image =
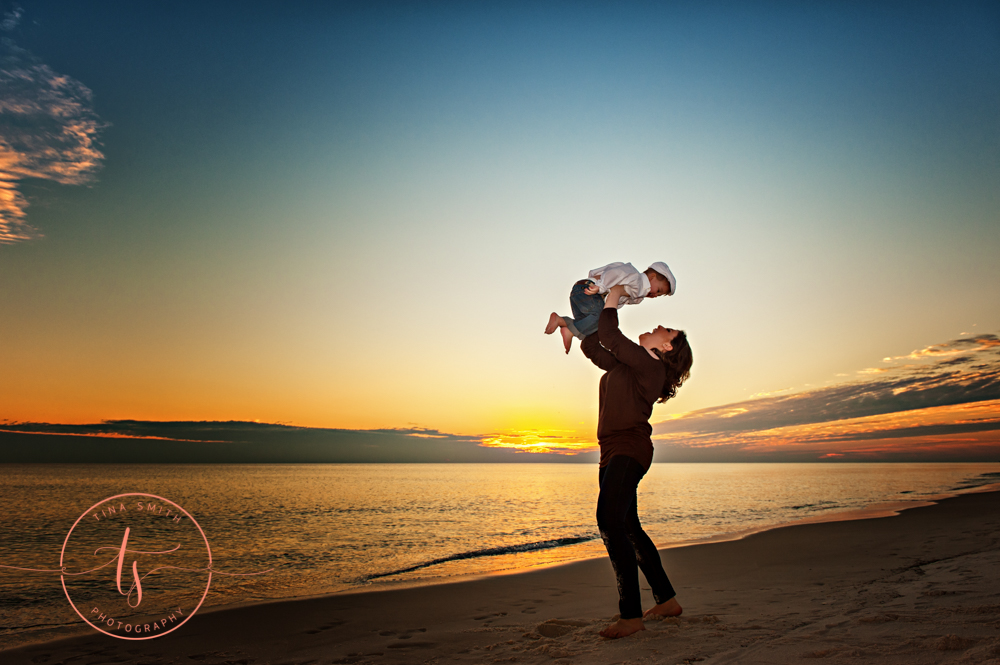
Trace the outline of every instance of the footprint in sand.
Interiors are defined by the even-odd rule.
[[[687,623],[694,623],[717,624],[720,622],[719,618],[715,615],[702,615],[700,616],[691,616],[684,619]]]
[[[387,631],[380,631],[379,635],[383,637],[393,637],[398,641],[387,644],[385,648],[392,649],[417,648],[428,648],[437,646],[437,643],[425,641],[413,640],[414,635],[428,632],[424,626],[419,628],[407,629],[399,632],[386,630]]]
[[[358,652],[357,653],[353,653],[341,658],[329,661],[330,665],[351,665],[363,661],[372,656],[382,656],[383,652],[364,653]]]
[[[189,658],[196,661],[203,660],[210,658],[214,659],[225,658],[224,663],[234,665],[248,665],[253,662],[253,659],[246,658],[236,659],[231,658],[232,654],[221,652],[207,652],[209,653],[189,655]],[[129,659],[129,662],[138,662],[134,659]],[[124,662],[122,661],[104,661],[107,662]],[[136,653],[131,651],[128,653]]]
[[[591,626],[590,622],[574,620],[551,619],[535,627],[537,632],[544,637],[555,638],[563,636],[581,627]]]
[[[538,608],[537,606],[542,604],[544,601],[534,599],[530,599],[522,603],[517,603],[517,605],[528,604],[529,606],[521,610],[522,613],[527,614],[535,614]]]
[[[337,621],[333,621],[323,625],[317,628],[305,631],[305,634],[309,634],[311,635],[320,633],[345,624],[346,621],[339,620]]]
[[[508,612],[495,612],[497,613],[486,614],[474,616],[472,620],[482,621],[484,627],[488,627],[492,624],[494,620],[506,616]]]
[[[411,648],[429,648],[437,646],[438,643],[422,641],[410,641],[406,642],[399,642],[391,643],[386,647],[390,649]]]
[[[399,632],[387,630],[381,631],[378,634],[383,637],[394,637],[398,640],[409,640],[417,633],[426,633],[427,629],[424,627],[419,628],[407,629]],[[398,648],[409,645],[413,646],[417,646],[430,643],[407,642],[409,643],[397,643],[388,645],[388,648]]]

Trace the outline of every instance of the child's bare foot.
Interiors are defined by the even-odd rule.
[[[659,604],[648,610],[643,614],[644,618],[652,616],[667,617],[673,617],[680,616],[683,610],[675,598],[673,598],[663,603]]]
[[[559,327],[565,327],[565,320],[554,312],[552,312],[545,328],[545,334],[551,334]]]
[[[567,354],[570,352],[571,347],[574,336],[570,330],[566,327],[561,327],[560,330],[563,341],[564,347]]]
[[[598,633],[603,637],[611,639],[621,638],[646,629],[641,618],[629,619],[620,619],[614,622]]]

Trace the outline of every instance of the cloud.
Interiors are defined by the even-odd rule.
[[[803,392],[775,394],[679,415],[654,425],[654,440],[672,447],[675,453],[685,449],[736,459],[764,455],[797,455],[812,459],[827,458],[836,455],[859,460],[919,451],[926,457],[937,453],[954,455],[957,445],[964,456],[993,458],[1000,450],[1000,337],[988,334],[933,345],[902,356],[883,359],[884,366],[860,371],[862,379]]]
[[[567,443],[558,437],[548,450],[528,454],[522,449],[493,445],[487,442],[500,437],[492,435],[462,436],[424,428],[360,430],[311,428],[249,422],[185,422],[108,421],[96,424],[74,425],[39,423],[9,423],[0,425],[0,462],[239,463],[320,463],[445,462],[596,461],[596,453],[568,454],[557,452]]]
[[[92,109],[92,91],[74,78],[59,74],[13,42],[12,35],[21,17],[21,8],[6,13],[0,24],[0,244],[11,244],[37,237],[40,233],[26,222],[27,200],[20,188],[22,180],[43,179],[71,185],[92,184],[103,159],[98,138],[100,131],[106,126]]]

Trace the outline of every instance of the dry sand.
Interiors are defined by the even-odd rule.
[[[647,630],[621,640],[604,640],[596,632],[613,619],[618,602],[608,561],[590,560],[537,571],[427,587],[347,594],[202,612],[173,634],[144,642],[125,642],[95,633],[0,653],[3,665],[23,663],[197,663],[202,664],[305,663],[774,663],[827,661],[865,663],[1000,663],[1000,492],[968,494],[886,518],[790,526],[749,536],[741,540],[664,550],[662,556],[686,612],[678,619],[646,621]],[[645,607],[653,603],[646,589]]]

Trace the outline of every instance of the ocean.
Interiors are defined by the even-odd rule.
[[[90,507],[108,497],[128,493],[156,494],[181,506],[196,519],[210,545],[214,571],[234,573],[269,572],[247,577],[214,575],[203,607],[454,580],[460,576],[505,573],[604,555],[594,518],[598,490],[596,466],[581,464],[520,464],[117,465],[0,464],[0,565],[58,571],[62,546],[74,522]],[[803,520],[830,520],[899,508],[1000,481],[1000,464],[826,464],[654,464],[639,486],[639,514],[648,533],[661,548],[729,538]],[[27,572],[0,567],[0,648],[89,629],[69,606],[57,572]]]

